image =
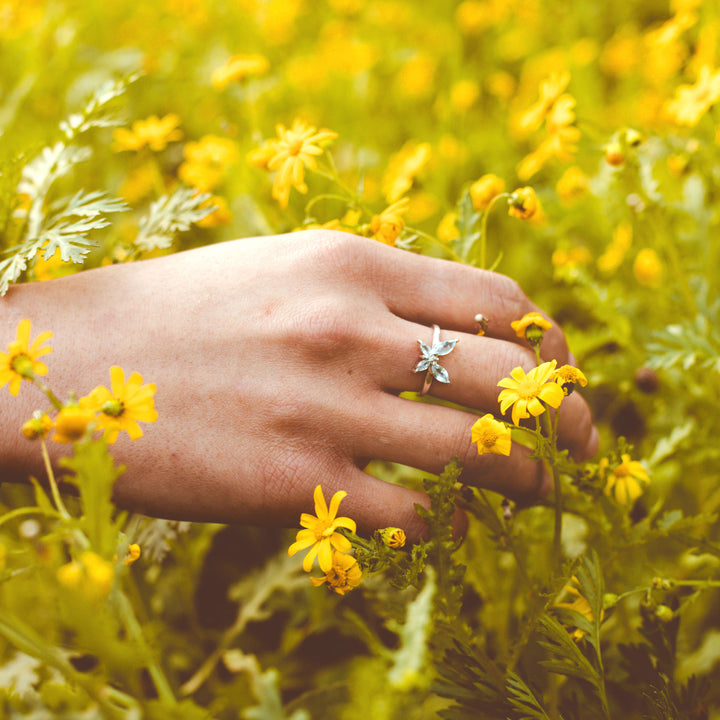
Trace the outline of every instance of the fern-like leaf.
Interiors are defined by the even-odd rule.
[[[135,243],[139,249],[146,251],[169,247],[176,234],[188,230],[192,224],[202,219],[214,210],[213,206],[200,207],[211,196],[206,193],[198,194],[196,190],[189,188],[180,188],[171,195],[163,196],[151,204],[148,214],[141,220],[138,234]]]

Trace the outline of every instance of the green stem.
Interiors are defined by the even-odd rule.
[[[44,438],[41,438],[41,446],[43,459],[53,499],[62,518],[67,520],[71,518],[71,516],[62,500],[54,474]]]
[[[54,649],[45,645],[41,639],[35,637],[35,631],[5,611],[0,616],[0,634],[10,643],[20,651],[37,659],[47,666],[55,668],[73,685],[81,687],[101,708],[105,717],[120,720],[127,717],[127,713],[110,702],[107,698],[111,696],[117,701],[122,701],[122,705],[126,708],[138,708],[135,700],[118,690],[107,687],[99,687],[92,677],[76,671],[66,658]]]
[[[486,208],[482,216],[480,232],[480,256],[479,267],[486,270],[487,233],[487,227],[489,214],[493,208],[501,198],[507,198],[511,196],[507,193],[501,193],[492,199]]]
[[[438,239],[416,228],[408,226],[404,226],[408,232],[413,233],[428,240],[441,248],[454,260],[461,263],[464,262],[460,256],[450,247]]]
[[[46,395],[53,406],[58,411],[62,409],[63,405],[61,401],[57,398],[50,388],[43,383],[33,374],[32,382]]]
[[[162,670],[156,661],[154,655],[145,638],[140,624],[137,620],[129,600],[121,591],[115,597],[118,613],[129,634],[138,645],[146,660],[148,671],[153,681],[159,697],[162,702],[173,706],[177,704],[174,694]]]

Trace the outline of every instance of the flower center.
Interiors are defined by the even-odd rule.
[[[329,584],[333,587],[344,587],[347,583],[347,579],[346,572],[341,568],[334,566],[327,574],[327,579]]]
[[[625,464],[621,464],[621,465],[617,467],[614,471],[614,475],[618,478],[624,478],[629,476],[629,470]]]
[[[334,531],[332,527],[332,521],[325,519],[318,519],[315,524],[314,531],[316,539],[320,540],[324,538],[332,535]]]
[[[485,448],[490,448],[495,445],[498,438],[498,433],[489,428],[484,431],[482,439],[482,443]]]
[[[106,402],[102,405],[101,410],[102,413],[111,417],[118,417],[123,414],[125,408],[123,403],[117,399],[113,399]]]
[[[289,143],[288,150],[288,154],[291,156],[295,156],[299,155],[302,150],[304,144],[302,139],[299,138]]]
[[[531,399],[536,397],[540,388],[539,384],[531,378],[527,377],[519,382],[516,391],[518,395],[521,399]]]
[[[34,375],[32,359],[26,353],[19,353],[13,357],[10,364],[12,369],[19,375],[25,378],[31,379]]]

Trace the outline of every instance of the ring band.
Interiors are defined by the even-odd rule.
[[[446,384],[450,382],[447,370],[439,364],[439,357],[450,353],[454,348],[459,339],[440,341],[440,329],[438,325],[433,325],[433,333],[431,346],[418,339],[422,357],[414,369],[415,373],[425,371],[425,375],[423,387],[419,394],[424,395],[428,392],[432,383],[433,379]]]

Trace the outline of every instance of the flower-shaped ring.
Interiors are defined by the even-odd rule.
[[[450,353],[454,348],[458,341],[458,339],[440,341],[440,329],[438,325],[433,325],[433,334],[431,347],[421,340],[418,340],[422,356],[414,369],[414,372],[426,372],[424,383],[420,395],[425,395],[429,390],[433,379],[446,384],[450,382],[447,370],[439,364],[439,357]]]

